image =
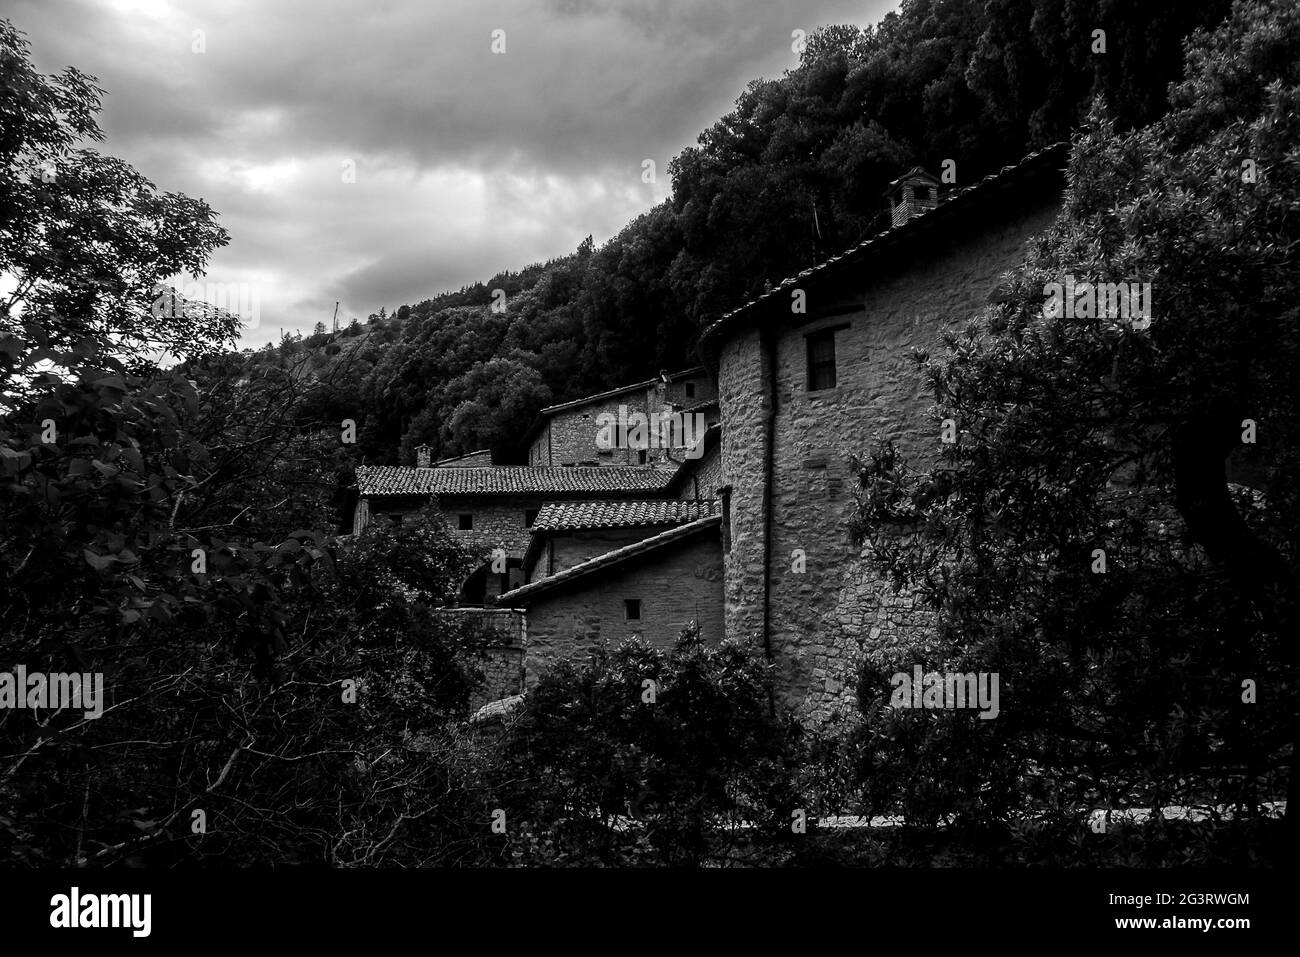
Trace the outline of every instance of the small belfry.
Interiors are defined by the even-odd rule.
[[[940,181],[920,166],[916,166],[889,183],[884,193],[890,202],[891,225],[897,226],[939,205],[938,193]]]

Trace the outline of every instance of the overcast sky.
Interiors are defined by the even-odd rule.
[[[260,0],[6,0],[6,15],[27,34],[37,68],[49,74],[70,64],[96,76],[107,93],[100,122],[108,137],[101,150],[129,161],[160,188],[206,199],[233,238],[209,265],[208,281],[253,284],[261,322],[244,333],[245,346],[278,339],[280,327],[309,332],[341,300],[340,321],[411,302],[572,250],[590,233],[598,245],[671,192],[667,162],[731,107],[748,79],[774,77],[797,63],[790,34],[831,23],[874,23],[897,3],[887,0]],[[641,182],[645,159],[656,162],[657,182]],[[492,53],[495,30],[504,31],[505,53]]]

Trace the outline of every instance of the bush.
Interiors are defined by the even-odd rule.
[[[522,864],[658,864],[696,866],[783,859],[793,850],[792,813],[808,808],[799,774],[804,750],[803,732],[789,717],[772,714],[770,667],[740,643],[730,641],[708,648],[692,624],[668,653],[631,640],[612,651],[604,647],[584,666],[562,663],[530,690],[524,708],[499,741],[500,764],[494,769],[498,802],[510,821],[508,847],[512,860]]]

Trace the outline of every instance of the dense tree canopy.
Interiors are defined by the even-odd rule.
[[[1300,12],[1282,0],[1241,0],[1226,25],[1194,35],[1180,83],[1180,36],[1222,18],[1223,1],[912,0],[873,28],[832,27],[813,34],[796,70],[749,85],[732,110],[673,163],[674,195],[604,243],[356,323],[244,353],[223,352],[238,319],[217,311],[157,310],[156,282],[181,270],[197,274],[226,237],[204,203],[157,191],[132,168],[80,145],[98,138],[94,81],[73,70],[43,78],[31,68],[22,36],[1,26],[0,143],[0,269],[19,279],[0,319],[0,645],[31,667],[108,673],[115,695],[102,720],[7,710],[0,719],[0,851],[24,863],[322,862],[336,864],[796,861],[816,844],[791,842],[790,818],[839,809],[1007,829],[1039,812],[1071,827],[1088,804],[1236,803],[1249,808],[1277,794],[1294,733],[1295,631],[1300,620],[1297,365],[1300,349],[1295,210],[1300,204]],[[357,460],[387,461],[425,440],[441,454],[513,447],[540,406],[690,363],[698,323],[878,227],[880,187],[908,164],[956,158],[958,185],[1076,129],[1065,208],[998,304],[950,334],[940,355],[917,357],[960,436],[935,471],[917,475],[887,447],[864,451],[860,531],[891,575],[927,602],[937,627],[910,645],[876,649],[860,682],[863,720],[849,738],[816,740],[771,710],[767,666],[739,646],[705,647],[690,628],[670,654],[629,645],[555,672],[493,743],[467,726],[479,640],[438,615],[475,561],[431,508],[399,526],[340,539],[334,533]],[[916,659],[1006,675],[1008,701],[998,721],[975,723],[885,709],[883,676]],[[1151,319],[1045,306],[1051,285],[1149,282]],[[484,825],[497,810],[520,825],[498,840]],[[214,822],[207,836],[188,827],[195,809]],[[359,425],[357,446],[340,441],[343,419]],[[646,682],[664,695],[645,711]]]
[[[918,357],[936,393],[936,419],[951,419],[961,432],[935,470],[917,475],[885,445],[865,460],[861,530],[897,581],[925,596],[940,625],[937,644],[924,650],[928,660],[1001,673],[1014,687],[1015,709],[960,745],[993,800],[1017,801],[1047,777],[1068,805],[1105,791],[1109,805],[1135,794],[1151,801],[1236,800],[1275,788],[1286,750],[1294,747],[1296,630],[1300,608],[1300,505],[1294,481],[1300,459],[1300,321],[1296,210],[1300,189],[1300,9],[1281,0],[1238,3],[1227,25],[1190,42],[1186,77],[1170,90],[1171,111],[1151,125],[1123,133],[1099,106],[1073,147],[1065,209],[1015,278],[1011,297],[947,336],[941,353]],[[1106,284],[1150,283],[1150,315],[1125,314],[1094,295]],[[879,708],[887,660],[866,675],[864,708]],[[955,743],[942,735],[930,742],[936,763]],[[1052,286],[1069,278],[1076,292],[1062,304]],[[976,785],[969,780],[948,798],[970,801]]]
[[[798,66],[775,79],[755,80],[740,94],[735,107],[671,162],[673,197],[636,219],[598,249],[588,239],[573,254],[396,310],[397,329],[373,326],[359,351],[332,340],[323,348],[351,364],[349,374],[337,377],[330,411],[362,422],[361,448],[371,462],[390,461],[427,441],[440,457],[493,445],[501,455],[520,456],[518,444],[540,407],[693,364],[698,327],[773,283],[836,253],[882,226],[882,192],[887,182],[914,163],[937,169],[944,158],[955,160],[959,187],[1050,142],[1068,138],[1098,94],[1121,131],[1152,121],[1166,109],[1166,85],[1180,75],[1182,38],[1195,27],[1215,25],[1228,10],[1228,0],[1069,0],[909,0],[874,27],[830,26],[810,34]],[[537,377],[512,376],[522,392],[503,405],[460,408],[474,366],[495,359],[533,367]],[[1105,52],[1095,52],[1094,30],[1105,30]],[[492,310],[498,288],[506,295],[504,311]]]

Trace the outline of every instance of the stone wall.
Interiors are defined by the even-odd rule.
[[[810,285],[807,291],[810,318],[794,315],[775,335],[775,377],[757,332],[751,329],[730,336],[719,349],[719,389],[723,412],[722,480],[731,485],[731,550],[725,561],[728,634],[762,634],[765,415],[775,400],[769,638],[787,702],[815,721],[853,703],[858,661],[873,645],[925,627],[925,617],[914,613],[909,598],[892,594],[851,540],[849,522],[855,509],[850,455],[865,453],[876,437],[890,438],[915,466],[926,467],[940,448],[939,426],[926,415],[934,400],[909,359],[912,348],[936,348],[941,330],[980,311],[1003,273],[1022,261],[1026,240],[1049,224],[1059,206],[1048,198],[1034,212],[1007,216],[1000,224],[972,223],[914,249],[910,257],[873,262],[852,287],[835,290]],[[842,326],[835,335],[837,382],[833,389],[808,391],[806,334]],[[776,381],[774,398],[766,387]]]
[[[717,490],[722,484],[722,469],[721,452],[719,446],[715,445],[691,466],[693,474],[686,478],[677,495],[678,500],[696,500],[698,490],[698,499],[714,499],[718,497]]]
[[[600,449],[596,443],[599,415],[608,414],[618,417],[620,406],[626,407],[628,414],[639,412],[648,416],[651,412],[668,413],[677,408],[691,406],[715,397],[713,387],[705,373],[664,384],[660,383],[553,412],[530,448],[528,463],[533,466],[571,466],[580,464],[625,466],[641,464],[636,450],[628,448]],[[646,464],[664,462],[668,459],[667,449],[649,448],[647,452]],[[687,385],[694,386],[695,397],[686,397]]]
[[[529,576],[529,582],[537,581],[598,556],[638,542],[674,527],[677,523],[659,525],[580,530],[548,535],[546,549],[539,557]]]
[[[494,465],[491,450],[481,450],[452,459],[434,463],[432,467],[447,468],[489,467]]]
[[[761,641],[763,625],[764,523],[764,457],[768,442],[767,419],[771,405],[765,386],[770,377],[768,357],[757,331],[751,330],[732,337],[722,346],[719,362],[718,386],[724,426],[720,442],[722,483],[732,485],[729,514],[729,548],[724,557],[725,582],[724,587],[726,635]]]
[[[670,648],[690,620],[698,621],[703,638],[714,643],[723,637],[721,581],[707,577],[709,569],[720,569],[721,550],[716,528],[623,563],[568,587],[539,596],[528,608],[528,638],[525,659],[526,681],[531,685],[551,664],[562,659],[581,661],[605,639],[613,646],[633,635],[657,647]],[[641,621],[625,622],[624,599],[641,599]]]
[[[528,545],[530,534],[526,519],[526,512],[539,509],[546,500],[544,496],[459,498],[450,496],[441,496],[438,503],[453,535],[478,548],[488,550],[498,547],[503,547],[511,558],[521,558]],[[466,531],[459,530],[459,517],[462,513],[472,515],[473,529]]]

